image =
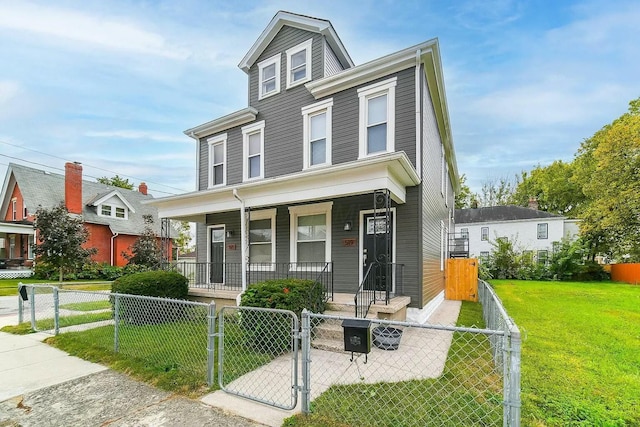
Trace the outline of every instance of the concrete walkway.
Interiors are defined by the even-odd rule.
[[[373,347],[368,357],[368,362],[364,364],[364,356],[360,355],[351,363],[351,353],[326,351],[312,348],[311,355],[311,399],[313,400],[334,384],[345,384],[407,381],[413,379],[436,378],[442,374],[454,332],[429,329],[413,328],[404,328],[404,332],[399,350],[387,351]],[[227,389],[277,402],[288,402],[291,394],[289,382],[286,377],[287,367],[291,365],[291,356],[287,354],[277,358],[268,364],[241,377],[227,385]],[[235,414],[241,415],[259,423],[275,427],[282,425],[283,420],[301,411],[299,398],[297,407],[291,411],[279,409],[221,391],[217,391],[201,398],[202,402]],[[429,319],[428,323],[439,325],[455,326],[461,306],[461,302],[445,300]],[[297,371],[301,373],[301,365]]]

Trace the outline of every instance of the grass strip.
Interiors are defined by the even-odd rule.
[[[70,316],[61,316],[59,319],[59,328],[92,323],[112,319],[112,312],[101,312],[99,313],[88,313]],[[24,322],[17,325],[11,325],[3,327],[0,331],[20,335],[30,334],[36,332],[31,327],[31,322]],[[49,318],[47,319],[41,319],[36,321],[36,329],[39,331],[46,331],[54,329],[54,318]]]
[[[90,301],[75,303],[71,303],[60,305],[60,308],[63,309],[75,311],[93,311],[107,309],[111,309],[111,302],[108,300],[98,300],[96,301]]]

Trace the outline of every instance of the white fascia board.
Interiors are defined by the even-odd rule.
[[[35,231],[34,226],[29,224],[5,223],[0,223],[0,233],[4,233],[13,234],[11,233],[23,234],[34,235]]]
[[[239,209],[240,204],[233,195],[233,191],[237,190],[247,207],[257,207],[347,196],[371,192],[380,188],[388,188],[391,192],[393,200],[399,203],[406,203],[406,187],[418,185],[420,181],[415,170],[404,152],[394,152],[347,163],[303,171],[299,173],[214,189],[199,191],[181,195],[155,199],[142,202],[157,207],[159,216],[168,218],[202,215]]]
[[[184,131],[184,134],[191,137],[202,137],[212,135],[237,126],[243,125],[255,120],[259,111],[252,107],[248,107],[241,110],[231,113],[227,115]]]
[[[343,64],[353,65],[352,61],[343,45],[329,21],[290,13],[283,11],[279,11],[270,22],[237,66],[247,73],[256,60],[277,34],[285,25],[296,28],[325,35],[330,45]]]
[[[437,41],[435,39],[385,56],[355,67],[347,69],[328,77],[310,82],[305,85],[312,95],[317,99],[351,88],[402,70],[416,66],[416,51],[419,50],[425,52],[431,49]]]

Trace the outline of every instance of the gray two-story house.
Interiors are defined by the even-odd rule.
[[[206,273],[199,271],[196,285],[213,289],[244,289],[259,278],[273,275],[293,277],[331,275],[332,292],[354,294],[360,289],[386,290],[389,296],[410,296],[410,318],[425,317],[444,297],[444,273],[448,230],[453,231],[454,194],[458,187],[458,175],[450,125],[438,41],[434,39],[360,65],[355,66],[330,21],[279,11],[238,65],[248,76],[248,107],[184,131],[196,141],[198,163],[197,191],[152,201],[160,216],[197,222],[197,262],[206,265]]]

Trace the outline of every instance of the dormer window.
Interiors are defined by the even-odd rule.
[[[280,92],[280,54],[258,63],[259,77],[259,99],[262,99]]]
[[[114,206],[106,204],[102,204],[99,208],[100,216],[111,217],[122,219],[127,219],[128,215],[126,214],[128,213],[126,208],[117,206]]]
[[[311,80],[311,61],[312,39],[311,39],[286,51],[287,57],[287,89]]]
[[[101,211],[101,216],[112,216],[112,206],[108,205],[102,205],[101,208],[100,213]]]
[[[116,218],[126,219],[125,218],[126,214],[126,210],[124,208],[120,207],[116,207],[115,210],[115,214]]]
[[[129,213],[135,213],[134,209],[128,201],[116,190],[115,190],[105,194],[97,196],[94,202],[90,203],[90,206],[95,206],[98,216],[128,220]]]

